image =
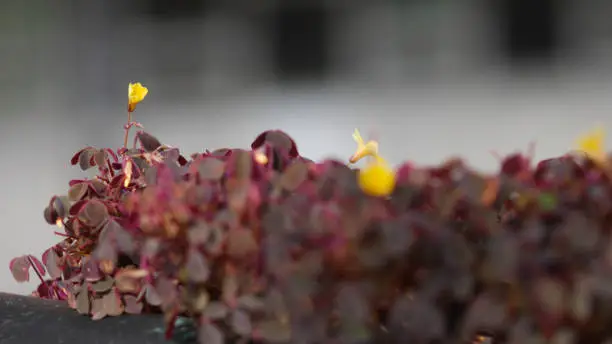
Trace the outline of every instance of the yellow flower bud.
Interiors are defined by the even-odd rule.
[[[128,111],[132,113],[135,109],[137,104],[141,102],[145,98],[148,93],[148,89],[140,83],[133,83],[135,84],[130,83],[128,89]]]

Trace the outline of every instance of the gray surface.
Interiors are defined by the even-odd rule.
[[[80,315],[75,311],[69,308],[63,303],[29,297],[0,293],[0,343],[7,344],[41,343],[50,344],[130,344],[134,343],[151,344],[164,344],[169,342],[164,339],[164,328],[162,317],[149,315],[112,317],[94,321],[85,316]]]

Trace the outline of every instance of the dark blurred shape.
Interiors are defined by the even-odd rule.
[[[206,9],[207,1],[205,0],[147,0],[147,8],[149,13],[158,19],[179,19],[191,17],[197,17],[203,15]]]
[[[558,24],[560,4],[559,0],[502,0],[501,14],[502,32],[503,43],[507,57],[516,62],[535,59],[540,60],[547,60],[553,57],[558,46],[559,40],[559,31]]]
[[[280,4],[278,9],[274,12],[272,20],[272,31],[274,45],[273,50],[274,67],[276,75],[282,79],[323,78],[326,74],[329,67],[328,48],[329,34],[329,13],[321,1],[313,1],[304,6],[286,5]]]

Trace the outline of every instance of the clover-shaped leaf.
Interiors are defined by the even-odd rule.
[[[85,224],[93,228],[97,228],[104,223],[105,223],[108,218],[108,211],[106,207],[102,202],[95,200],[90,200],[82,208],[79,213],[79,219]]]
[[[17,257],[11,260],[9,264],[9,267],[14,278],[18,282],[24,282],[29,281],[29,269],[31,266],[30,262],[27,258],[27,256],[20,256],[22,257]]]
[[[140,142],[144,150],[148,152],[152,152],[156,150],[162,145],[160,141],[156,138],[150,134],[143,131],[139,131],[136,136],[137,138]]]

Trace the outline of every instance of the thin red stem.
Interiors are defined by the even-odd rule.
[[[38,271],[35,264],[34,263],[30,256],[27,256],[27,258],[30,263],[30,264],[41,282],[42,283],[44,283],[45,282],[43,278],[39,272]]]
[[[131,127],[132,119],[132,114],[129,110],[128,112],[128,118],[125,129],[124,144],[124,148],[128,149],[127,148],[129,133]]]

